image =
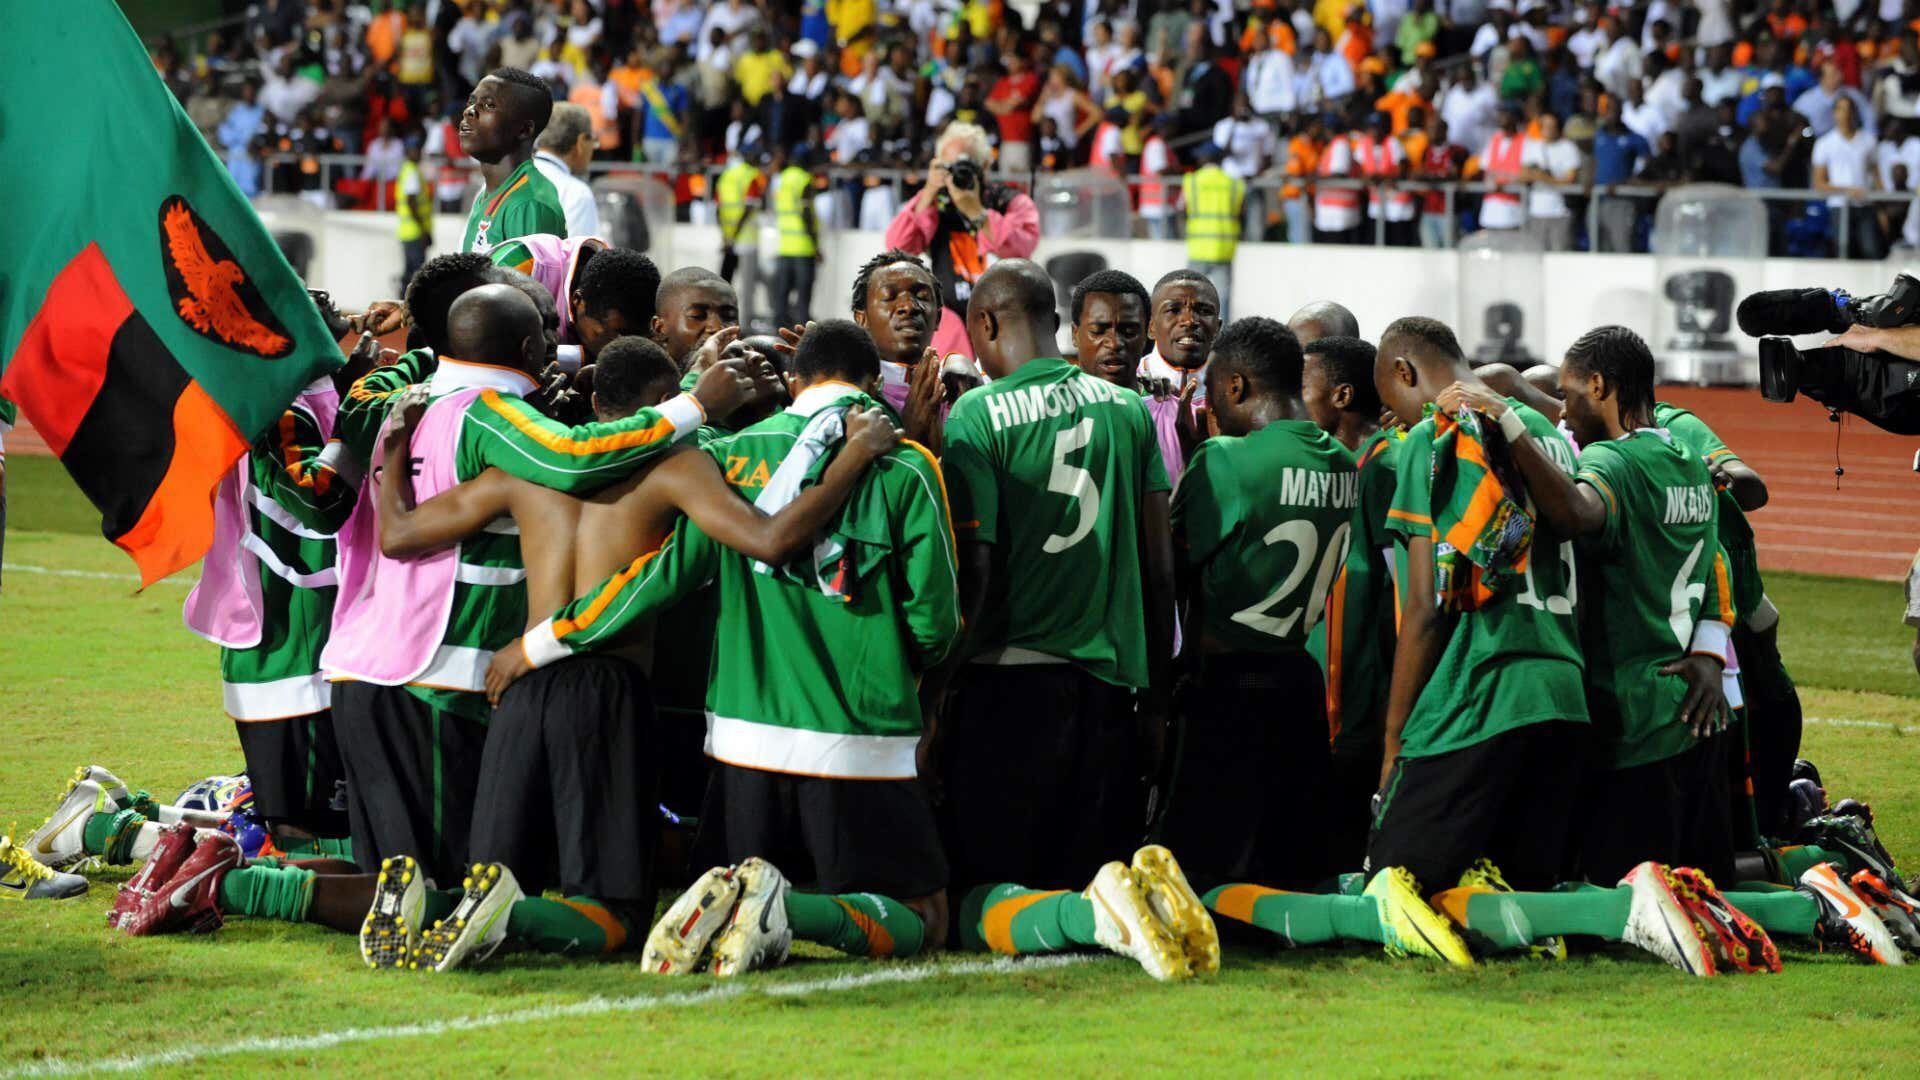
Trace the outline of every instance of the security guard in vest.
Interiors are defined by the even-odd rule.
[[[411,136],[405,142],[405,159],[396,180],[397,235],[403,249],[403,272],[396,295],[402,295],[416,272],[425,261],[432,242],[433,214],[433,193],[421,170],[422,142],[419,136]]]
[[[1220,150],[1208,144],[1199,151],[1203,164],[1183,178],[1182,190],[1186,213],[1186,237],[1189,268],[1201,272],[1214,284],[1220,298],[1223,323],[1228,317],[1232,264],[1240,237],[1245,182],[1228,174],[1219,166]]]
[[[760,219],[757,209],[765,196],[766,178],[754,162],[760,152],[758,144],[745,144],[736,149],[716,182],[717,221],[721,231],[722,247],[720,275],[735,286],[738,297],[740,326],[751,326],[760,277],[757,248]]]
[[[812,205],[814,177],[807,167],[811,158],[807,147],[801,145],[790,152],[783,148],[774,150],[771,169],[775,174],[769,190],[769,201],[778,221],[779,237],[773,289],[773,304],[776,326],[785,327],[803,324],[809,320],[811,299],[820,253],[817,225]]]

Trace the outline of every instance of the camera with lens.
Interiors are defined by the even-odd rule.
[[[958,189],[972,191],[978,189],[981,179],[981,170],[979,165],[968,156],[962,156],[957,158],[948,165],[948,172],[953,185]]]
[[[1920,280],[1903,272],[1885,293],[1855,298],[1843,290],[1804,289],[1761,291],[1741,301],[1736,317],[1743,332],[1759,338],[1761,396],[1770,401],[1789,402],[1802,393],[1834,411],[1852,413],[1894,434],[1920,435],[1920,363],[1836,346],[1799,351],[1785,335],[1843,332],[1856,325],[1884,330],[1920,323]]]

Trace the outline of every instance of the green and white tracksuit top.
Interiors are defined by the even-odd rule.
[[[224,708],[236,721],[265,721],[310,715],[330,707],[330,687],[320,673],[319,659],[328,637],[336,596],[335,535],[355,506],[360,473],[333,435],[339,398],[330,379],[323,378],[308,386],[225,475],[215,493],[215,536],[196,585],[184,605],[183,618],[191,631],[220,645]]]
[[[922,722],[917,693],[919,676],[946,656],[960,632],[955,545],[940,466],[926,449],[910,441],[874,463],[815,552],[786,567],[769,568],[721,546],[685,519],[659,550],[646,554],[526,634],[524,648],[535,667],[617,642],[624,632],[713,581],[719,612],[708,684],[708,755],[723,763],[766,771],[843,779],[887,780],[913,778]],[[767,492],[817,412],[876,403],[845,383],[809,387],[789,409],[709,447],[738,491],[769,509]],[[811,461],[806,477],[817,480],[829,459]]]

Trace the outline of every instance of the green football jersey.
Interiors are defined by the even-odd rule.
[[[17,405],[3,396],[0,396],[0,434],[4,433],[17,423]]]
[[[1221,436],[1207,440],[1192,456],[1171,504],[1174,549],[1188,603],[1200,605],[1200,641],[1188,643],[1208,651],[1269,653],[1299,651],[1324,610],[1328,594],[1346,556],[1359,486],[1352,454],[1310,420],[1275,421],[1244,437]]]
[[[1509,730],[1550,720],[1588,720],[1576,610],[1575,544],[1538,520],[1525,571],[1476,610],[1441,616],[1448,640],[1403,729],[1402,756],[1413,758],[1436,755],[1471,746]],[[1430,486],[1433,469],[1435,428],[1431,417],[1414,427],[1401,445],[1394,496],[1386,527],[1398,536],[1431,538],[1434,530]],[[1574,453],[1569,443],[1546,417],[1520,402],[1507,399],[1548,454],[1570,477],[1574,472]],[[1403,583],[1403,602],[1433,603],[1434,581]]]
[[[1399,447],[1405,435],[1383,428],[1362,444],[1357,455],[1358,495],[1345,562],[1327,598],[1325,620],[1309,641],[1310,650],[1321,662],[1327,685],[1327,708],[1335,752],[1379,756],[1398,621],[1393,561],[1405,562],[1386,525],[1394,493]]]
[[[1718,538],[1728,565],[1732,585],[1734,610],[1740,619],[1755,612],[1764,593],[1764,583],[1760,572],[1754,533],[1745,513],[1729,491],[1719,492]],[[1706,423],[1686,409],[1666,403],[1656,403],[1654,414],[1655,426],[1668,430],[1679,443],[1712,467],[1723,462],[1741,460]]]
[[[1141,536],[1142,504],[1148,494],[1170,488],[1148,412],[1139,395],[1089,375],[1059,357],[1033,360],[1007,377],[969,391],[954,404],[947,423],[944,461],[958,537],[992,544],[1001,594],[988,598],[972,640],[983,660],[1021,660],[1037,654],[1069,661],[1110,684],[1139,688],[1149,684]]]
[[[465,252],[489,253],[493,247],[518,237],[535,234],[567,235],[564,214],[555,185],[529,159],[514,170],[496,191],[481,191],[470,211],[462,247]]]
[[[1615,766],[1621,768],[1658,761],[1690,748],[1695,740],[1676,717],[1687,687],[1679,678],[1660,674],[1658,669],[1689,652],[1699,622],[1732,623],[1729,578],[1716,536],[1717,498],[1704,461],[1660,429],[1640,429],[1621,438],[1582,448],[1577,479],[1599,492],[1607,510],[1604,530],[1582,542],[1588,602],[1583,613],[1591,714],[1598,730],[1611,741]],[[1713,638],[1711,649],[1724,658],[1724,632]]]

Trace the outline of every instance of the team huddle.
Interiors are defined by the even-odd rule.
[[[1695,415],[1656,400],[1654,357],[1630,330],[1601,326],[1570,345],[1559,368],[1471,367],[1444,323],[1406,316],[1365,340],[1351,313],[1330,301],[1223,325],[1221,299],[1204,274],[1176,269],[1152,286],[1108,269],[1072,285],[1065,356],[1054,281],[1034,262],[1007,259],[978,276],[963,307],[973,359],[934,352],[943,287],[919,257],[888,250],[859,269],[847,318],[745,335],[732,285],[698,266],[661,274],[646,255],[563,234],[532,171],[490,174],[462,252],[429,260],[397,300],[333,322],[352,350],[342,370],[309,386],[216,492],[216,542],[185,610],[188,628],[221,646],[221,680],[247,763],[245,794],[162,803],[98,766],[82,767],[41,829],[0,846],[8,896],[56,900],[85,892],[81,863],[140,864],[107,916],[125,934],[212,930],[233,915],[310,922],[357,934],[369,967],[451,970],[514,948],[576,955],[636,950],[647,972],[731,976],[783,963],[795,938],[858,956],[904,957],[948,947],[1016,955],[1105,948],[1170,981],[1218,970],[1222,942],[1363,943],[1464,966],[1499,952],[1565,958],[1568,938],[1625,943],[1695,975],[1779,970],[1773,935],[1801,936],[1889,965],[1920,949],[1920,913],[1860,802],[1828,799],[1797,750],[1800,718],[1744,515],[1766,502],[1765,482]],[[545,116],[515,123],[515,85],[490,76],[476,92],[504,135],[476,123],[470,149],[531,142]],[[409,351],[383,356],[372,335],[405,326]]]

